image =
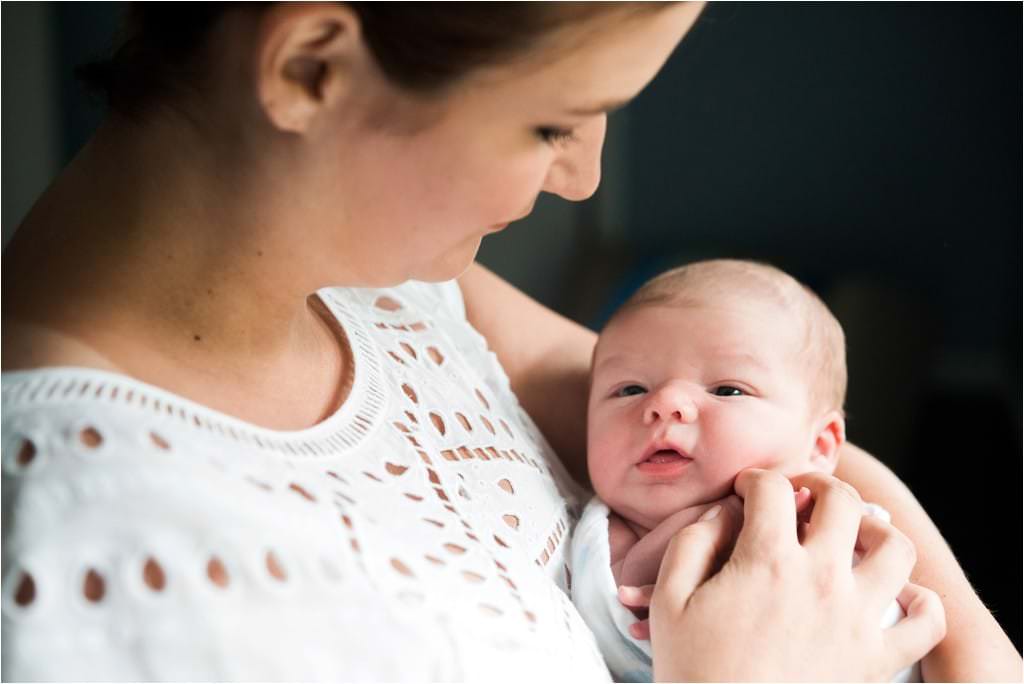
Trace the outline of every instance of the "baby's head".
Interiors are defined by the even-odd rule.
[[[748,261],[716,260],[692,264],[666,272],[647,283],[615,313],[601,333],[593,358],[588,418],[588,467],[596,492],[614,511],[649,529],[679,509],[720,498],[731,492],[735,476],[746,467],[770,468],[791,475],[814,470],[832,473],[845,433],[842,409],[846,386],[844,334],[838,322],[814,293],[777,268]]]

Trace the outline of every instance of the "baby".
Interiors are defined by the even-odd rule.
[[[790,476],[811,471],[833,472],[845,434],[843,411],[846,383],[844,336],[839,323],[816,295],[785,273],[767,265],[737,260],[714,260],[692,264],[666,272],[647,283],[615,313],[601,333],[593,358],[588,417],[588,469],[597,496],[586,508],[573,538],[573,600],[596,636],[613,675],[620,681],[651,681],[650,644],[636,628],[636,617],[619,602],[617,587],[653,585],[668,542],[676,531],[691,523],[716,502],[732,494],[735,475],[749,467],[769,468]],[[903,613],[894,601],[884,626],[898,622]],[[910,670],[897,674],[898,682],[918,675]],[[867,513],[888,516],[880,508]]]

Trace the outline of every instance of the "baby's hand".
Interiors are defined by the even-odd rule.
[[[621,603],[632,611],[640,620],[630,625],[630,634],[637,640],[650,640],[650,628],[647,616],[654,589],[654,584],[638,587],[622,585],[618,589],[618,597]]]
[[[805,513],[809,516],[808,506],[812,501],[811,491],[805,486],[801,486],[798,490],[794,491],[796,513],[800,516]]]

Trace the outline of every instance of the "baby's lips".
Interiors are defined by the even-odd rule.
[[[646,461],[648,463],[660,464],[664,463],[687,462],[692,461],[693,459],[678,452],[667,450],[661,450],[651,455]]]
[[[666,458],[670,458],[673,454],[678,457],[687,460],[693,460],[693,457],[683,449],[673,443],[661,441],[662,442],[655,442],[644,451],[638,463],[649,461],[653,457],[662,452]]]

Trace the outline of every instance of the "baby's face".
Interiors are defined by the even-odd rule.
[[[678,509],[718,499],[731,492],[735,476],[746,467],[772,468],[791,475],[815,468],[812,455],[816,442],[816,423],[809,407],[809,375],[801,363],[804,325],[789,313],[775,305],[725,298],[692,306],[645,306],[623,314],[602,334],[595,359],[588,413],[588,467],[596,492],[614,511],[650,529]]]

